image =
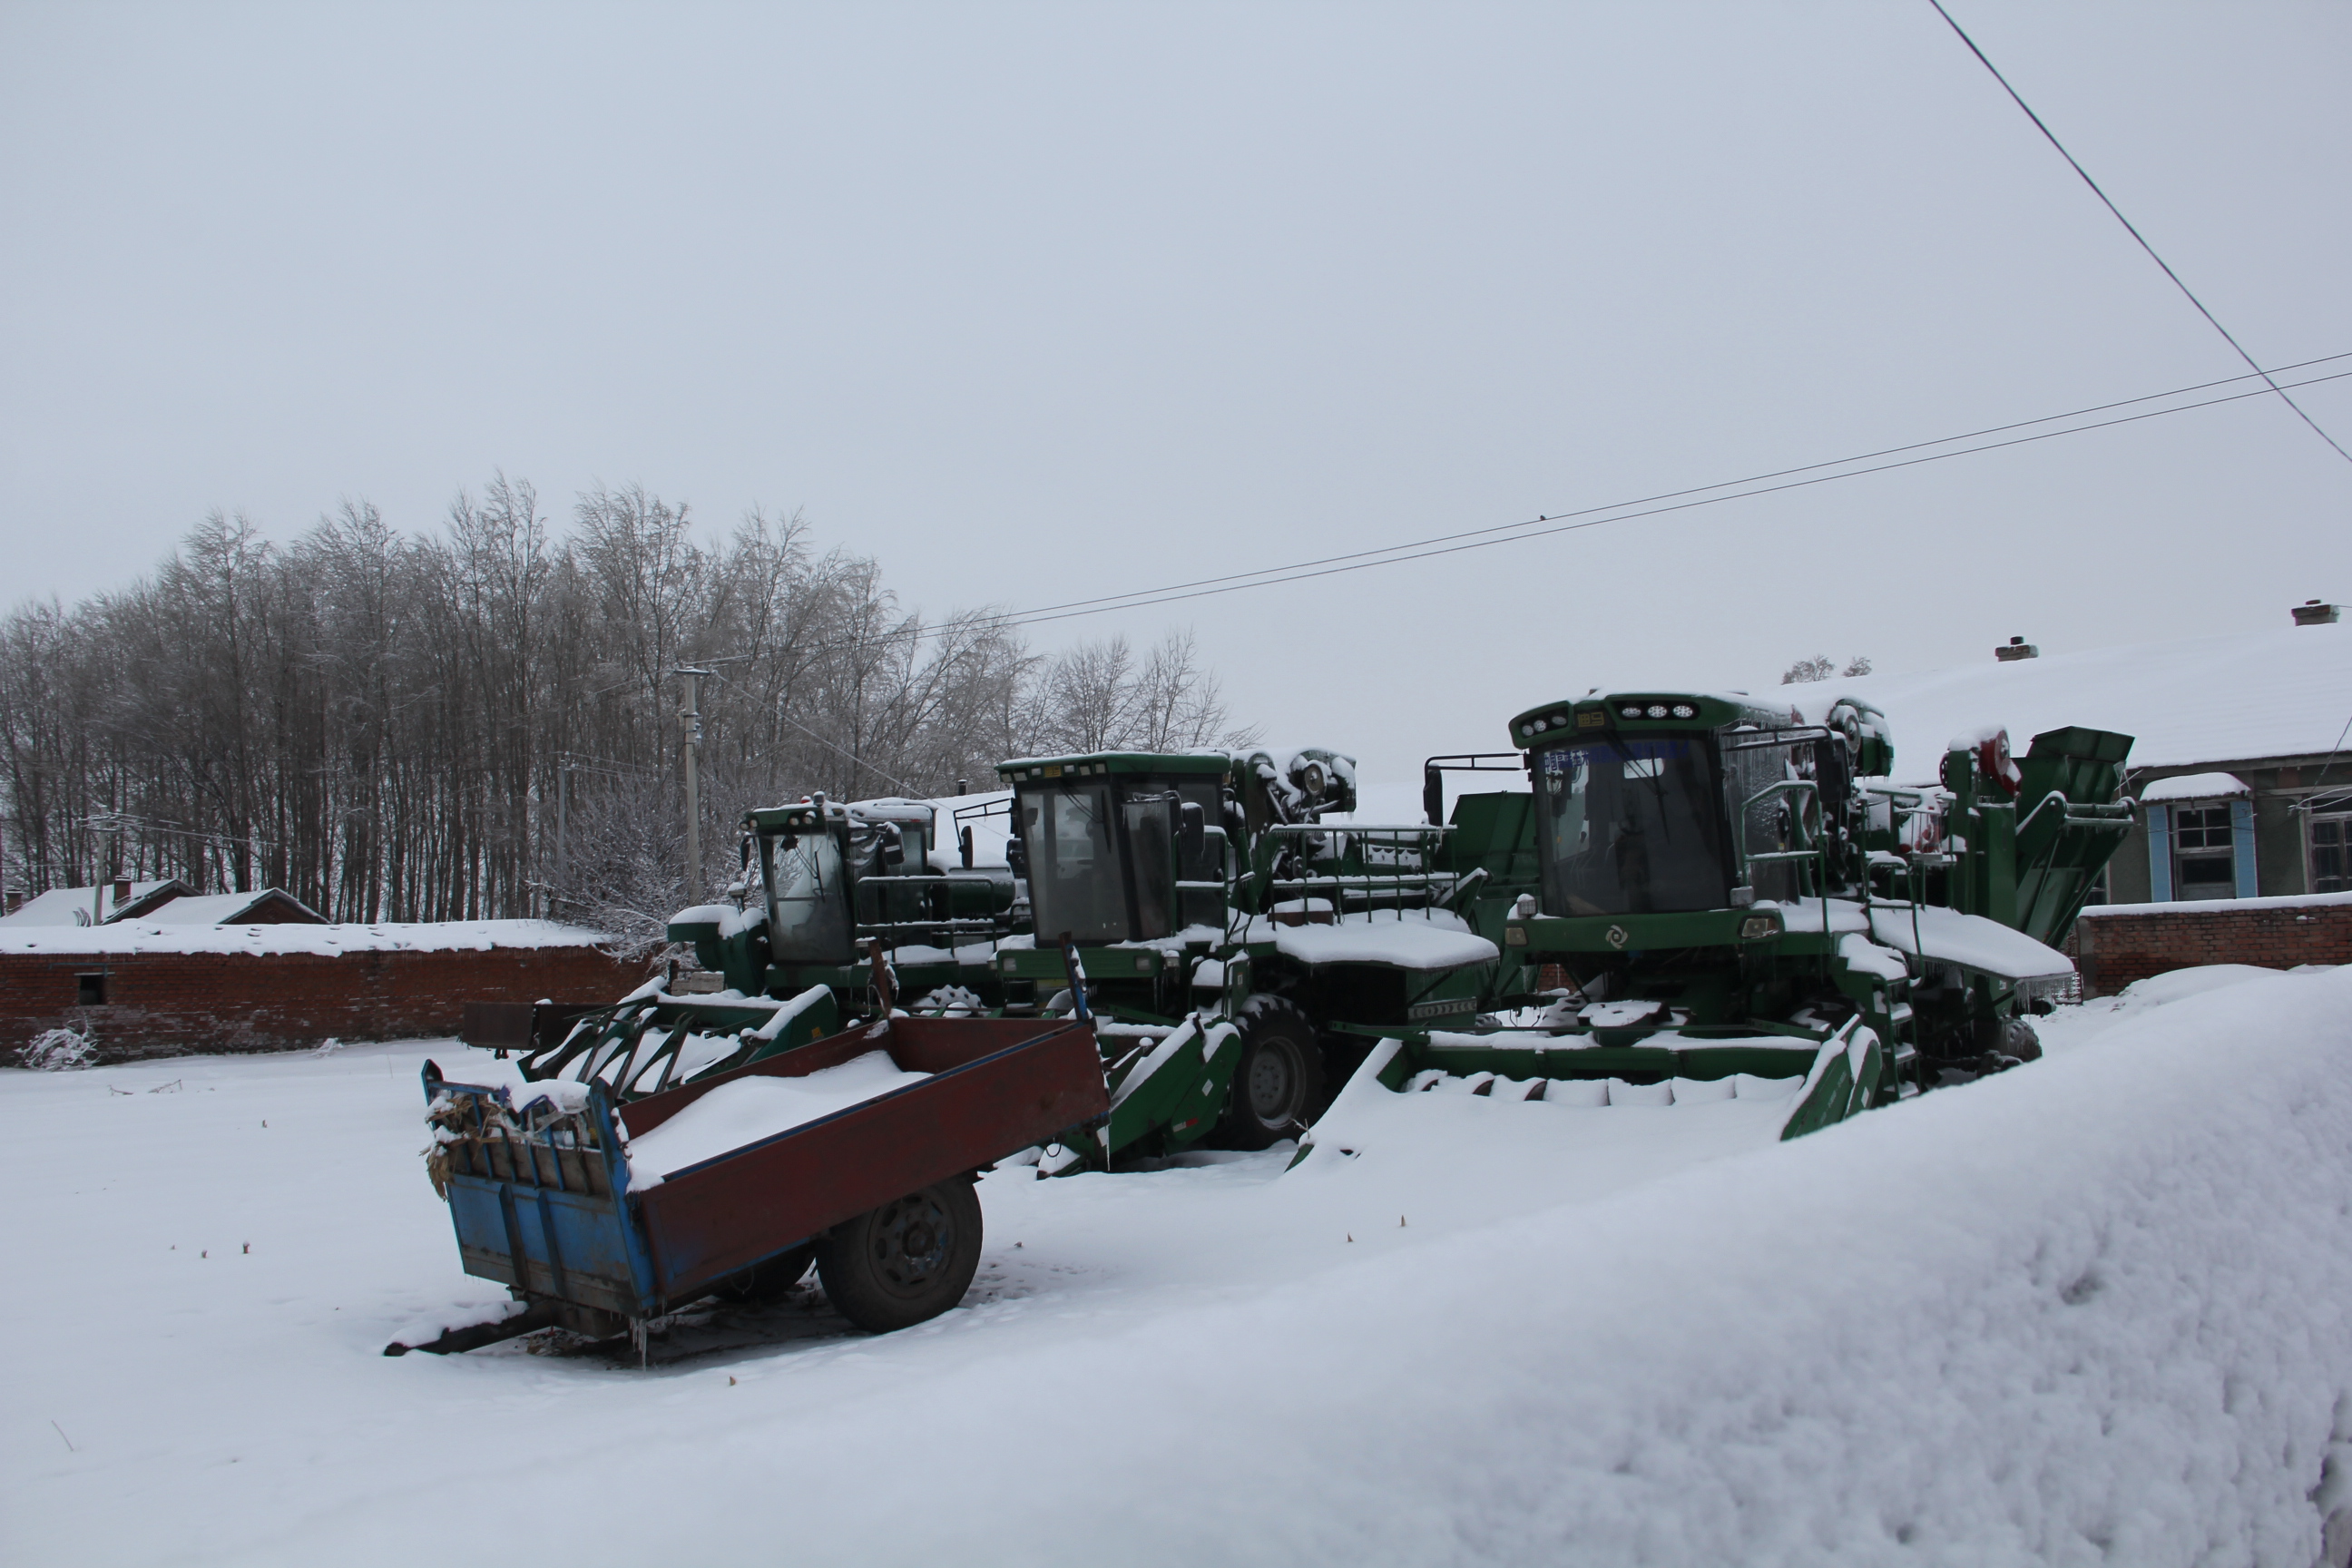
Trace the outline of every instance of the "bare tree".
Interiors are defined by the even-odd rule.
[[[33,893],[114,872],[242,889],[276,885],[341,920],[463,919],[549,913],[654,943],[671,908],[714,895],[683,878],[678,666],[704,665],[703,842],[727,844],[744,809],[824,789],[837,796],[944,794],[1007,756],[1040,749],[1181,748],[1245,742],[1188,632],[1172,632],[1139,659],[1118,635],[1043,660],[986,607],[933,618],[900,605],[873,559],[816,548],[805,520],[753,512],[714,544],[697,539],[687,509],[634,486],[579,497],[567,532],[549,521],[529,483],[502,475],[453,500],[438,532],[415,539],[356,500],[285,546],[272,545],[242,516],[209,515],[150,576],[75,605],[28,603],[0,617],[0,869],[14,892]],[[734,870],[714,855],[713,883]]]
[[[1828,679],[1834,675],[1849,678],[1867,676],[1872,672],[1872,662],[1866,656],[1857,655],[1849,660],[1842,671],[1831,658],[1822,655],[1799,660],[1782,673],[1780,684],[1811,683]]]
[[[1030,750],[1044,752],[1078,752],[1114,750],[1175,752],[1212,745],[1245,746],[1255,742],[1256,731],[1233,728],[1216,676],[1200,664],[1191,630],[1171,630],[1139,666],[1123,634],[1081,644],[1048,663],[1032,702]]]
[[[1149,656],[1138,682],[1137,706],[1141,726],[1139,738],[1143,749],[1155,752],[1176,752],[1213,745],[1230,749],[1255,745],[1260,732],[1255,727],[1234,728],[1216,674],[1199,662],[1193,632],[1189,627],[1171,630]]]

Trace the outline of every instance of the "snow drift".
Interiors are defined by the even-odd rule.
[[[1557,1207],[1244,1300],[1167,1318],[1107,1342],[1068,1343],[969,1369],[827,1422],[822,1440],[694,1472],[718,1489],[782,1472],[828,1496],[916,1439],[953,1480],[937,1528],[916,1522],[885,1553],[898,1561],[1018,1539],[1040,1524],[1129,1562],[1375,1563],[2313,1562],[2321,1547],[2323,1472],[2352,1429],[2352,1336],[2345,1332],[2352,1240],[2352,973],[2257,979],[2133,1017],[2066,1057],[1585,1205],[1565,1191]],[[1003,1444],[1004,1432],[1054,1431],[1072,1410],[1106,1412],[1101,1425],[1035,1446]],[[837,1520],[814,1539],[846,1550]]]
[[[2096,1008],[2039,1064],[1778,1143],[1633,1180],[1590,1181],[1533,1138],[1489,1139],[1496,1117],[1561,1128],[1738,1111],[1738,1103],[1541,1115],[1542,1107],[1444,1094],[1420,1145],[1277,1175],[1278,1153],[1147,1173],[1036,1181],[1016,1169],[984,1181],[991,1252],[971,1306],[898,1336],[821,1338],[644,1373],[512,1353],[386,1360],[375,1352],[424,1293],[457,1289],[445,1218],[414,1170],[414,1088],[350,1061],[173,1066],[95,1075],[0,1074],[0,1122],[25,1174],[4,1238],[68,1285],[0,1306],[16,1419],[0,1425],[0,1554],[14,1562],[403,1563],[446,1554],[605,1563],[786,1557],[803,1563],[993,1563],[1066,1551],[1120,1563],[2310,1563],[2351,1476],[2352,973],[2238,973]],[[203,1130],[268,1160],[110,1159],[106,1198],[76,1168],[101,1127]],[[349,1115],[280,1144],[299,1086],[310,1080],[384,1111],[381,1174]],[[247,1257],[189,1260],[186,1244],[226,1211],[262,1233]],[[584,1476],[642,1504],[577,1510]]]

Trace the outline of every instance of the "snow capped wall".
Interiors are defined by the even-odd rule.
[[[453,1035],[467,1001],[592,1004],[616,1000],[644,978],[644,968],[607,956],[592,933],[534,921],[411,926],[142,926],[133,921],[95,928],[10,929],[0,938],[0,1064],[45,1030],[66,1027],[89,1039],[97,1060],[113,1062],[189,1052],[263,1051],[314,1047],[323,1039],[376,1040]]]
[[[478,921],[315,925],[290,923],[220,926],[133,920],[92,928],[13,925],[0,931],[0,953],[110,956],[143,953],[239,953],[254,955],[475,951],[568,947],[593,948],[606,939],[598,932],[543,920],[500,920]]]
[[[2067,952],[2076,959],[2085,996],[2107,995],[2157,975],[2209,965],[2250,965],[2282,971],[2312,964],[2352,964],[2352,893],[2257,899],[2090,907],[2068,936]]]

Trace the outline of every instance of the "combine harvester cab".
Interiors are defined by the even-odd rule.
[[[731,890],[735,903],[696,906],[671,917],[667,938],[693,946],[708,989],[688,992],[658,981],[605,1008],[477,1007],[463,1037],[470,1044],[520,1051],[527,1079],[575,1076],[576,1064],[593,1058],[609,1091],[624,1102],[765,1060],[839,1028],[845,1020],[887,1012],[887,998],[907,997],[912,1010],[971,1015],[993,1005],[998,994],[994,942],[1018,927],[1011,873],[946,869],[936,849],[936,806],[899,799],[836,805],[818,796],[792,805],[751,811],[743,818],[743,877]]]
[[[1624,693],[1547,705],[1515,717],[1510,732],[1533,782],[1525,861],[1489,843],[1488,899],[1512,894],[1498,936],[1529,990],[1498,996],[1475,1029],[1362,1029],[1381,1040],[1302,1152],[1362,1140],[1399,1095],[1443,1092],[1594,1107],[1767,1100],[1778,1108],[1758,1123],[1790,1138],[1912,1092],[2004,1069],[2040,1055],[2029,1019],[2072,986],[2074,966],[2057,949],[2130,823],[2129,803],[2116,798],[2129,737],[2075,728],[2039,735],[2021,768],[2000,731],[1961,739],[1947,750],[1937,787],[1891,785],[1893,752],[1883,719],[1864,703],[1839,701],[1822,725],[1736,695]]]
[[[883,1332],[938,1315],[961,1300],[981,1255],[982,1216],[972,1180],[982,1169],[1022,1149],[1098,1125],[1107,1108],[1098,1048],[1087,1022],[898,1017],[828,1037],[694,1082],[625,1100],[610,1086],[628,1075],[591,1056],[569,1077],[452,1083],[430,1062],[422,1072],[433,1137],[427,1172],[448,1204],[466,1272],[506,1285],[526,1310],[494,1324],[456,1331],[425,1346],[389,1345],[386,1353],[462,1351],[553,1324],[600,1338],[643,1331],[647,1322],[721,1289],[756,1298],[796,1284],[814,1259],[834,1307],[859,1327]]]
[[[1097,1015],[1111,1095],[1111,1121],[1096,1146],[1048,1150],[1041,1173],[1179,1151],[1209,1141],[1252,1150],[1300,1132],[1369,1044],[1342,1025],[1404,1026],[1416,1019],[1473,1016],[1496,984],[1502,950],[1473,929],[1460,907],[1480,884],[1448,868],[1442,826],[1380,826],[1325,820],[1355,809],[1353,761],[1339,752],[1311,748],[1289,752],[1092,754],[1008,761],[999,771],[1013,792],[1013,857],[1041,941],[1067,937],[1083,954],[1083,989]],[[997,953],[1008,1014],[1056,1014],[1076,1006],[1061,952],[1013,937]]]
[[[692,943],[703,969],[722,974],[729,988],[755,994],[794,995],[824,984],[852,1013],[875,991],[872,953],[877,942],[887,957],[890,992],[916,1009],[972,1011],[996,1004],[994,944],[1020,926],[1010,869],[951,869],[939,848],[938,807],[928,802],[894,799],[834,805],[819,795],[793,805],[749,812],[743,821],[744,873],[735,890],[739,902],[755,889],[763,896],[760,909],[710,905],[679,912],[669,923],[669,940]]]

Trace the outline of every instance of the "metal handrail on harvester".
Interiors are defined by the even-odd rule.
[[[2059,806],[2063,819],[2069,822],[2126,821],[2131,819],[2134,803],[2127,799],[2104,804],[2077,804],[2071,801],[2063,790],[2052,789],[2032,809],[2017,822],[2017,831],[2020,835],[2054,802]]]
[[[856,927],[856,938],[881,937],[887,941],[893,951],[910,934],[940,934],[948,936],[983,935],[992,938],[1004,934],[1003,922],[998,916],[944,916],[911,920],[857,921]],[[872,886],[882,889],[882,907],[887,907],[889,888],[910,887],[926,892],[945,889],[951,884],[992,886],[994,880],[984,873],[951,872],[940,873],[882,873],[859,876],[856,885],[860,890]]]
[[[1744,802],[1735,823],[1735,842],[1744,879],[1750,865],[1816,860],[1826,852],[1827,836],[1806,833],[1801,808],[1791,814],[1791,826],[1800,837],[1821,837],[1821,842],[1803,849],[1748,852],[1746,846],[1748,816],[1757,806],[1784,796],[1811,796],[1815,802],[1817,822],[1819,803],[1817,784],[1809,780],[1784,780],[1766,787]]]
[[[1464,879],[1450,872],[1395,870],[1383,875],[1331,873],[1297,878],[1265,877],[1264,885],[1270,893],[1309,897],[1316,889],[1328,889],[1333,897],[1335,916],[1346,912],[1349,891],[1360,892],[1366,914],[1381,905],[1375,896],[1384,891],[1392,895],[1389,904],[1402,920],[1408,893],[1418,893],[1426,908],[1456,890]],[[1455,830],[1451,825],[1312,824],[1272,824],[1265,831],[1255,858],[1271,868],[1282,839],[1339,834],[1354,836],[1360,843],[1383,836],[1402,850],[1403,836],[1410,835],[1416,840],[1416,851],[1426,858]],[[1244,880],[1257,876],[1255,867]]]
[[[1753,890],[1750,869],[1754,864],[1816,862],[1816,880],[1822,905],[1824,965],[1831,947],[1828,903],[1829,872],[1827,855],[1830,841],[1825,824],[1822,820],[1817,783],[1810,780],[1784,780],[1766,787],[1745,801],[1734,822],[1735,849],[1739,858],[1741,881]],[[1807,834],[1801,804],[1790,811],[1790,828],[1795,837],[1818,839],[1811,848],[1749,853],[1746,845],[1748,823],[1755,807],[1780,798],[1810,796],[1815,805],[1818,833]]]

